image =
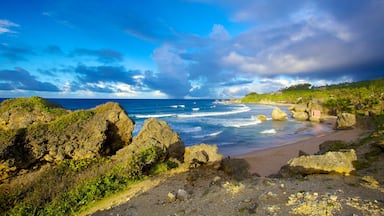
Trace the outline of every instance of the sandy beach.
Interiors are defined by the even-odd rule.
[[[336,130],[333,132],[325,134],[322,134],[316,137],[305,139],[294,143],[267,149],[257,150],[247,153],[241,155],[233,156],[236,158],[241,158],[247,160],[250,165],[250,173],[256,173],[262,176],[268,176],[274,174],[278,172],[282,166],[286,165],[290,159],[298,156],[300,150],[308,154],[313,154],[319,151],[319,145],[324,142],[327,141],[339,140],[347,142],[351,142],[355,141],[359,139],[364,130],[357,128],[347,130]]]

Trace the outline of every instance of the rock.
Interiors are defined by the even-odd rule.
[[[308,114],[305,112],[301,112],[301,111],[299,112],[294,112],[293,117],[296,119],[294,120],[301,121],[307,121],[308,119]]]
[[[292,109],[293,111],[298,112],[307,112],[308,110],[308,109],[307,105],[303,104],[295,104]]]
[[[321,116],[321,111],[316,109],[312,109],[310,112],[309,119],[312,122],[320,122]]]
[[[76,160],[110,155],[114,154],[117,150],[130,143],[132,139],[132,133],[134,124],[123,109],[116,103],[108,103],[100,106],[93,109],[76,111],[60,116],[55,120],[46,124],[42,124],[32,125],[25,129],[20,129],[7,139],[0,138],[0,161],[4,160],[8,160],[19,169],[26,169],[33,165],[48,162],[58,162],[67,158]]]
[[[222,161],[221,165],[221,169],[227,174],[231,176],[235,179],[237,180],[241,180],[246,178],[250,176],[249,170],[250,166],[248,162],[246,160],[242,159],[234,159],[226,158]]]
[[[326,173],[338,173],[348,175],[355,169],[352,162],[357,160],[355,150],[351,149],[351,150],[335,152],[328,152],[323,155],[318,155],[302,156],[294,158],[288,161],[288,165],[283,168],[280,172],[282,176],[286,177],[298,174],[303,175],[317,174]]]
[[[143,126],[141,130],[138,134],[133,140],[132,143],[119,151],[116,156],[117,158],[122,156],[124,157],[128,155],[138,151],[139,149],[146,148],[152,146],[156,146],[164,150],[169,157],[174,158],[180,161],[183,161],[184,154],[185,148],[183,142],[177,133],[171,129],[169,125],[164,121],[153,118],[150,118],[145,121]]]
[[[61,106],[48,101],[42,98],[34,96],[29,98],[22,98],[8,99],[3,101],[0,106],[0,129],[7,130],[26,128],[31,125],[36,125],[46,123],[48,123],[69,112],[61,107]]]
[[[176,195],[174,193],[170,192],[167,194],[168,202],[172,203],[172,202],[176,201]]]
[[[256,118],[257,119],[261,121],[266,121],[267,119],[268,118],[264,115],[257,115]]]
[[[337,114],[336,128],[339,129],[347,129],[352,127],[356,125],[356,116],[354,114],[346,113],[342,113],[338,115]]]
[[[176,194],[176,199],[181,200],[179,201],[184,201],[188,199],[188,193],[184,190],[182,189],[178,189],[177,193]]]
[[[272,115],[272,119],[275,120],[282,121],[287,119],[287,114],[279,108],[277,106],[274,110],[273,108]]]
[[[215,165],[220,163],[223,158],[223,156],[222,155],[218,153],[218,148],[216,145],[200,144],[198,145],[190,146],[185,148],[184,158],[184,162],[189,165],[192,166],[197,166],[205,164],[210,165]]]

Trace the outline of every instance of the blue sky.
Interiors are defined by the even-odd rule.
[[[298,83],[309,82],[315,85],[321,85],[378,78],[383,78],[384,62],[384,0],[324,0],[320,1],[300,0],[151,0],[144,1],[102,0],[95,1],[87,0],[28,0],[1,0],[0,15],[0,97],[25,97],[33,95],[55,98],[223,98],[240,97],[254,91],[261,93],[270,92]]]

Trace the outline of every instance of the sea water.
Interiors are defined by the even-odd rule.
[[[133,135],[136,135],[142,127],[145,120],[152,117],[166,121],[180,136],[186,146],[196,145],[201,143],[214,144],[218,145],[220,152],[225,155],[235,155],[245,153],[253,150],[269,148],[294,142],[301,139],[322,134],[332,130],[329,126],[308,122],[299,122],[289,117],[287,121],[272,121],[271,114],[275,106],[250,104],[223,103],[213,100],[182,100],[170,99],[164,100],[142,99],[49,99],[60,104],[65,108],[72,110],[93,108],[98,105],[111,101],[119,103],[125,109],[128,114],[135,122],[135,127]],[[267,116],[267,121],[262,122],[255,117],[260,114]],[[287,107],[279,107],[288,113]]]

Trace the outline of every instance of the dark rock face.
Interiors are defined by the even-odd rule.
[[[118,151],[115,158],[120,159],[124,158],[128,155],[132,154],[138,151],[143,148],[147,148],[152,146],[156,146],[164,150],[169,157],[174,158],[182,162],[183,160],[185,148],[183,142],[177,133],[171,129],[169,125],[164,121],[153,118],[148,118],[144,123],[143,127],[137,136],[133,140],[132,144],[129,145]]]
[[[337,116],[336,127],[338,129],[347,129],[352,127],[356,125],[356,116],[354,114],[346,113],[342,113]]]
[[[46,124],[38,124],[32,125],[26,128],[17,129],[0,132],[7,135],[0,137],[0,164],[9,168],[14,167],[16,169],[25,169],[39,163],[52,162],[57,162],[67,158],[72,159],[80,159],[104,156],[113,154],[119,149],[131,143],[134,123],[117,103],[108,103],[100,106],[93,109],[77,111],[58,117],[53,121]]]

